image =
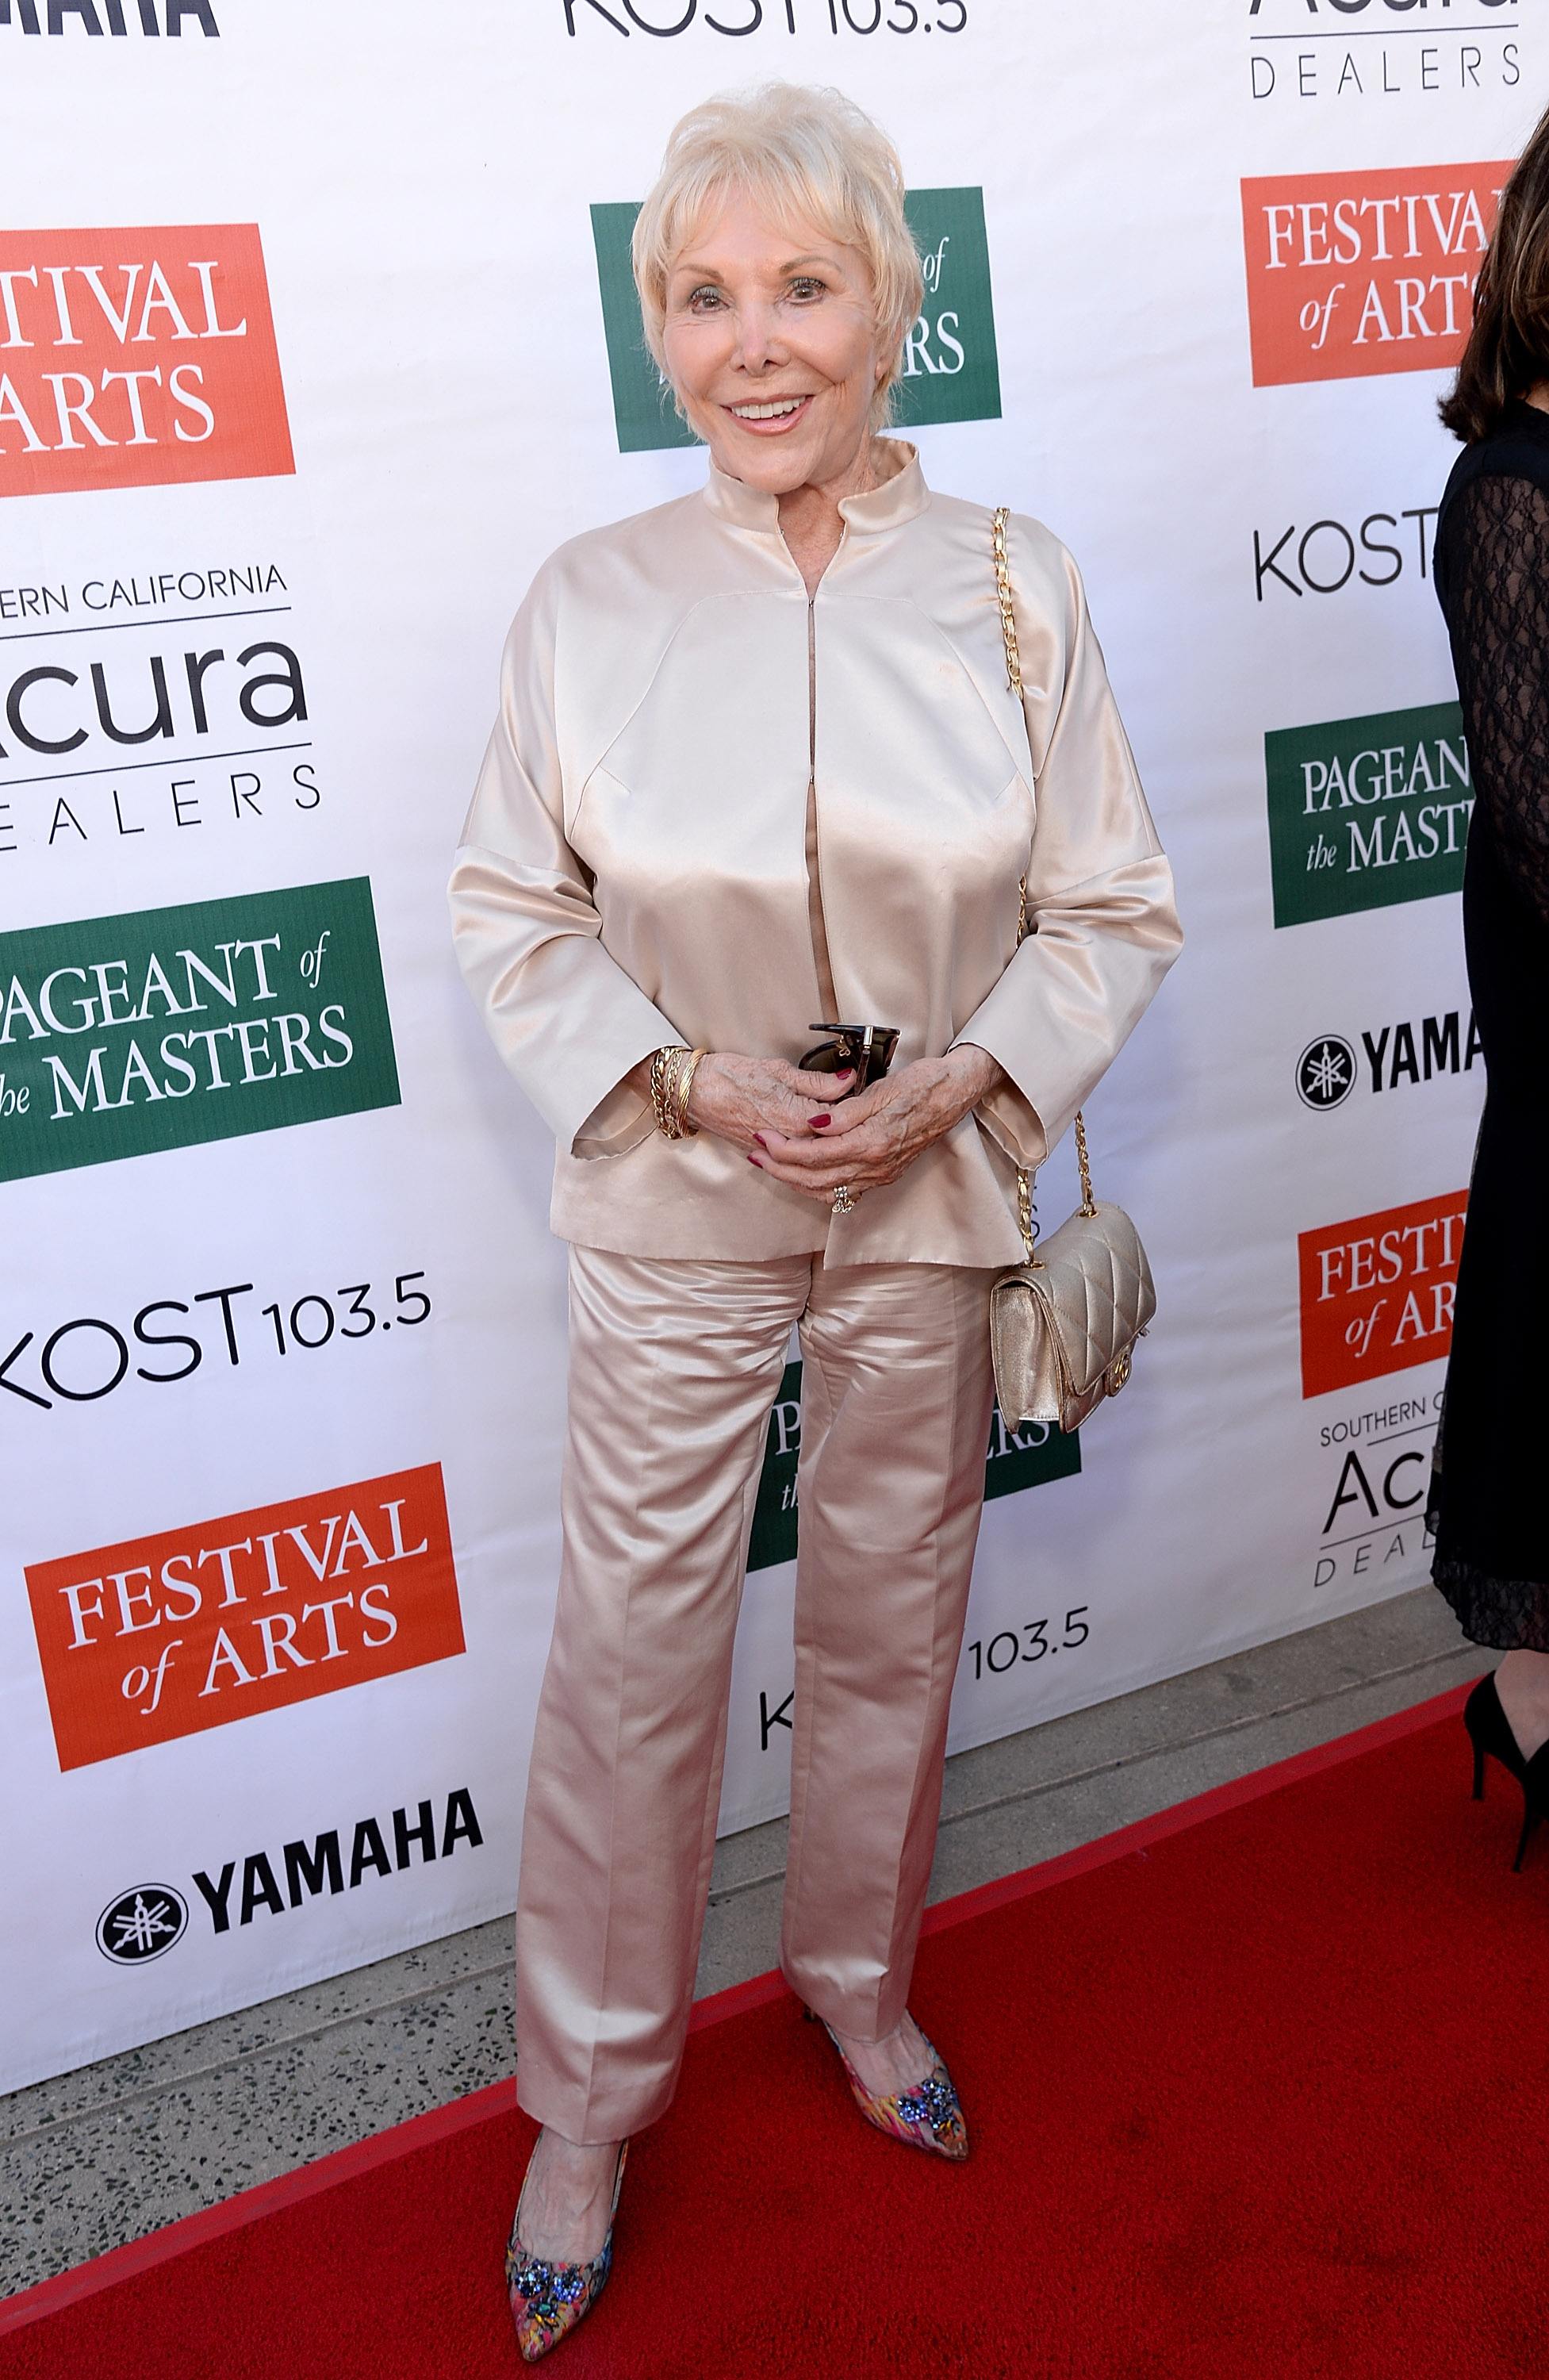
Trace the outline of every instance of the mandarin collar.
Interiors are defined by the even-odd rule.
[[[839,510],[853,536],[883,535],[924,513],[931,500],[915,445],[905,440],[889,440],[905,456],[903,467],[877,489],[840,500]],[[711,459],[704,496],[711,511],[736,527],[768,535],[779,535],[779,498],[721,472]]]

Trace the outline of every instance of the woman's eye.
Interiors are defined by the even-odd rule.
[[[707,285],[694,291],[688,300],[690,310],[707,311],[718,310],[721,303],[721,293],[712,286]]]
[[[825,294],[825,285],[817,278],[803,276],[793,280],[790,286],[792,296],[799,300],[810,300]]]

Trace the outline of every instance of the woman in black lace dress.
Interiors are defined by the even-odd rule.
[[[1437,528],[1436,583],[1448,627],[1471,758],[1474,801],[1467,850],[1462,912],[1470,983],[1489,1078],[1470,1192],[1430,1524],[1435,1538],[1434,1579],[1473,1642],[1506,1650],[1505,1661],[1475,1691],[1465,1712],[1476,1754],[1476,1794],[1488,1751],[1524,1784],[1523,1850],[1538,1815],[1549,1814],[1549,1506],[1539,1464],[1549,1442],[1549,115],[1544,116],[1510,178],[1477,288],[1471,335],[1442,420],[1466,443],[1446,487]]]

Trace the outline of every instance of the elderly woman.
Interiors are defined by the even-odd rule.
[[[1009,691],[988,510],[929,492],[914,448],[878,434],[921,286],[896,153],[875,126],[839,94],[779,86],[698,107],[679,125],[635,234],[635,267],[650,346],[711,460],[703,491],[569,543],[539,571],[505,648],[500,710],[452,882],[458,955],[490,1034],[558,1139],[552,1228],[571,1244],[569,1421],[559,1597],[528,1779],[517,1917],[518,2098],[540,2124],[506,2265],[522,2352],[535,2361],[582,2317],[605,2279],[626,2139],[667,2108],[683,2056],[716,1828],[734,1630],[767,1420],[794,1324],[805,1357],[791,1829],[781,1956],[786,1978],[831,2033],[863,2115],[895,2139],[955,2160],[968,2143],[950,2078],[905,2006],[938,1824],[946,1729],[978,1525],[992,1398],[987,1301],[996,1271],[1021,1259],[1016,1171],[1037,1168],[1138,1020],[1180,945],[1170,884],[1071,559],[1041,526],[1013,519],[1008,538],[1024,695]],[[817,1020],[897,1028],[896,1060],[880,1080],[802,1069]]]

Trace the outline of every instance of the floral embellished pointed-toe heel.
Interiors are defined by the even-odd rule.
[[[958,2163],[969,2155],[969,2140],[959,2097],[947,2068],[932,2044],[921,2034],[933,2063],[926,2078],[908,2091],[881,2097],[868,2092],[830,2026],[824,2026],[838,2051],[857,2106],[868,2122],[877,2130],[902,2143]]]
[[[612,2259],[612,2236],[628,2146],[627,2139],[620,2144],[607,2237],[599,2254],[589,2262],[575,2264],[535,2257],[523,2246],[520,2237],[521,2204],[519,2200],[505,2259],[506,2280],[518,2348],[525,2362],[535,2362],[552,2350],[589,2312],[608,2279]]]

